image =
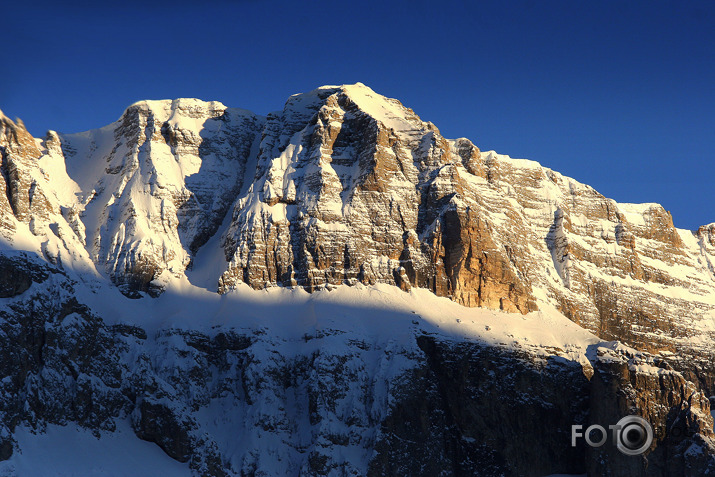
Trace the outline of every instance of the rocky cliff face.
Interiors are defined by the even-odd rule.
[[[218,234],[225,259],[213,274],[211,287],[223,293],[244,282],[255,288],[298,285],[312,291],[326,285],[384,283],[425,288],[463,304],[524,313],[537,309],[539,301],[557,305],[566,315],[589,329],[636,344],[673,351],[698,333],[711,338],[709,314],[715,305],[711,247],[706,226],[696,233],[674,229],[670,215],[656,204],[616,204],[591,188],[530,161],[511,159],[493,152],[483,153],[467,139],[449,140],[396,100],[382,97],[362,84],[324,88],[291,97],[282,111],[261,118],[248,112],[196,100],[152,101],[133,104],[115,124],[76,135],[49,134],[43,141],[33,139],[21,126],[3,118],[2,145],[9,204],[5,221],[33,221],[33,236],[55,241],[43,224],[71,230],[49,255],[87,253],[93,267],[129,292],[153,290],[158,293],[168,282],[197,266],[196,254],[210,237]],[[656,333],[666,327],[677,342],[661,343]],[[618,295],[633,298],[617,303],[612,290],[629,291]]]
[[[475,319],[467,340],[429,316],[394,308],[381,319],[403,324],[387,329],[356,331],[353,324],[366,313],[323,292],[309,302],[313,326],[302,326],[291,336],[267,317],[280,315],[280,309],[262,308],[263,326],[251,329],[226,326],[194,329],[178,326],[145,329],[135,325],[105,321],[77,298],[81,284],[27,254],[16,254],[1,263],[2,277],[28,274],[29,288],[6,294],[0,325],[0,372],[3,376],[0,405],[0,456],[11,464],[0,469],[13,476],[12,457],[21,451],[12,435],[19,425],[39,433],[51,426],[75,424],[95,432],[116,430],[118,421],[129,420],[137,437],[157,444],[166,454],[188,466],[195,475],[215,476],[322,475],[518,475],[537,476],[561,473],[600,475],[700,475],[715,470],[715,441],[709,403],[702,391],[664,360],[614,343],[599,342],[595,336],[559,321],[548,322],[555,337],[541,344],[518,324],[526,318],[516,318],[502,331],[483,326],[499,314]],[[645,457],[625,457],[611,446],[593,450],[582,443],[571,446],[571,425],[607,424],[633,413],[644,416],[660,431]],[[351,315],[340,327],[333,321],[336,310]],[[290,304],[295,319],[301,320],[299,303]],[[365,304],[378,302],[366,294]],[[447,306],[441,313],[455,312]]]
[[[90,428],[111,429],[116,418],[130,418],[138,437],[158,443],[168,454],[206,475],[267,473],[260,446],[240,455],[209,438],[217,432],[196,413],[221,401],[227,410],[242,409],[241,435],[250,435],[254,427],[290,445],[277,451],[287,473],[361,475],[430,475],[438,468],[466,476],[475,465],[486,474],[536,475],[557,472],[668,474],[676,469],[692,476],[711,465],[712,435],[707,396],[715,396],[713,357],[715,330],[715,225],[692,232],[674,228],[670,214],[657,204],[618,204],[585,185],[531,161],[480,151],[469,139],[450,140],[408,108],[359,84],[325,87],[289,98],[282,110],[263,117],[217,103],[189,99],[136,102],[112,125],[78,134],[50,133],[35,140],[22,125],[0,114],[0,292],[6,376],[10,376],[0,456],[10,457],[13,428],[21,424],[77,422]],[[350,341],[348,348],[320,353],[305,339],[297,355],[258,332],[197,331],[107,319],[115,311],[79,298],[107,293],[106,280],[135,301],[117,302],[141,315],[175,316],[149,299],[183,291],[231,296],[245,288],[297,287],[312,292],[348,286],[393,285],[406,292],[424,289],[468,307],[483,307],[521,315],[555,309],[602,340],[622,342],[638,351],[608,345],[608,358],[583,351],[584,360],[542,360],[538,354],[464,343],[441,331],[435,336],[411,331],[409,343],[388,352],[387,341],[347,339],[334,329],[318,340]],[[506,414],[510,405],[558,422],[584,422],[635,412],[670,429],[685,426],[688,438],[659,440],[646,460],[622,460],[617,452],[569,449],[561,465],[552,457],[565,449],[563,435],[547,436],[536,423],[520,424]],[[511,443],[517,429],[538,450],[523,459]],[[382,353],[399,356],[409,364],[388,373]],[[500,431],[477,414],[496,416],[508,422],[508,431]],[[391,383],[384,402],[374,403],[377,381]],[[523,395],[542,396],[546,405],[520,400]],[[408,440],[411,451],[402,460],[397,453]],[[553,393],[565,387],[573,400]],[[336,457],[335,447],[345,446],[343,457]],[[254,403],[271,402],[270,412]],[[496,370],[488,361],[505,363]]]
[[[224,236],[224,247],[229,263],[219,282],[219,292],[224,292],[242,281],[258,289],[267,285],[299,285],[311,290],[327,285],[363,283],[394,283],[405,289],[413,286],[428,288],[440,296],[450,296],[461,304],[525,312],[537,309],[530,281],[511,260],[507,251],[497,243],[493,227],[479,214],[463,175],[484,172],[479,150],[467,140],[447,141],[434,125],[424,122],[397,101],[381,97],[362,85],[343,87],[328,87],[290,99],[281,113],[269,117],[259,151],[255,180],[246,197],[238,201],[233,210],[232,224]]]

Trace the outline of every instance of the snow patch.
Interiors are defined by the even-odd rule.
[[[19,448],[9,460],[0,462],[0,475],[5,476],[82,477],[88,476],[135,477],[153,477],[163,475],[191,477],[192,474],[187,464],[182,464],[167,456],[156,444],[140,440],[133,432],[128,423],[120,421],[116,432],[93,432],[74,425],[63,426],[49,425],[45,432],[37,434],[25,427],[17,428],[14,435],[18,442]]]

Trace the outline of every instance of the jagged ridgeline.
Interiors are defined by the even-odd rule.
[[[481,151],[469,139],[445,139],[434,124],[422,121],[412,110],[359,84],[323,87],[290,97],[282,110],[265,116],[194,99],[143,101],[130,106],[115,124],[77,134],[50,132],[42,139],[32,138],[23,125],[0,114],[0,349],[5,397],[0,435],[0,458],[13,462],[16,427],[74,423],[95,430],[114,431],[120,419],[130,419],[135,435],[157,444],[171,457],[206,475],[411,475],[473,475],[476,467],[485,475],[541,475],[558,472],[637,472],[655,475],[697,475],[713,465],[712,420],[707,397],[715,395],[715,224],[692,231],[675,229],[670,214],[657,204],[618,204],[589,187],[531,161]],[[347,287],[396,321],[413,314],[428,320],[419,303],[386,312],[408,297],[489,309],[505,312],[463,311],[490,320],[543,317],[565,317],[586,330],[576,345],[569,336],[547,346],[542,335],[524,334],[534,350],[480,325],[460,333],[410,324],[406,329],[357,332],[343,321],[316,332],[327,311],[306,319],[306,336],[267,339],[259,323],[249,331],[234,330],[243,314],[238,304],[254,289],[304,308],[323,303],[336,287]],[[666,426],[685,426],[688,438],[662,438],[648,456],[629,461],[605,449],[570,448],[569,423],[636,412]],[[209,331],[160,321],[178,312],[171,300],[189,303],[193,295],[219,323]],[[237,410],[254,420],[238,422],[244,448],[213,437],[219,431],[201,419],[215,411],[224,417]],[[509,405],[559,423],[563,436],[510,420]],[[333,375],[347,366],[358,385]],[[268,391],[276,413],[259,408]],[[375,290],[389,290],[389,298],[373,304]],[[335,349],[316,351],[315,342],[335,343]],[[495,418],[508,421],[509,431],[496,429]],[[249,421],[263,430],[258,438],[247,429]],[[271,468],[265,456],[279,457],[283,464]],[[171,356],[167,364],[151,365],[160,356]],[[280,344],[294,340],[297,354]],[[254,439],[275,439],[265,448]],[[543,403],[527,405],[526,394]],[[319,293],[306,299],[298,290]],[[281,356],[267,365],[265,355]],[[390,366],[400,356],[399,372]]]

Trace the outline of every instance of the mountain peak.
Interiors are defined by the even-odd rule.
[[[322,86],[306,93],[293,94],[287,101],[283,110],[272,114],[284,117],[284,123],[288,125],[290,130],[294,132],[314,116],[321,108],[359,111],[375,120],[389,130],[395,131],[402,136],[408,142],[418,139],[428,130],[438,131],[432,124],[423,122],[411,109],[404,106],[399,100],[383,96],[364,84],[359,82],[354,84],[332,85]]]
[[[646,282],[635,294],[652,307],[665,306],[648,281],[685,288],[702,297],[714,295],[708,248],[699,246],[672,226],[670,216],[659,208],[617,204],[584,185],[529,161],[514,160],[495,153],[483,153],[468,139],[449,140],[396,99],[385,97],[362,83],[324,86],[289,97],[283,109],[265,118],[212,101],[189,98],[138,101],[129,107],[120,121],[101,129],[75,135],[60,135],[57,147],[38,160],[44,171],[59,169],[64,158],[68,175],[79,187],[77,203],[62,202],[67,217],[94,262],[117,284],[144,291],[160,277],[164,284],[189,277],[188,269],[211,263],[202,286],[226,292],[245,282],[254,287],[297,284],[311,290],[343,283],[388,283],[429,289],[463,304],[527,312],[543,301],[567,308],[586,324],[597,321],[599,301],[577,290],[590,290],[594,279],[609,284],[616,275]],[[688,282],[668,271],[673,263],[692,268],[699,278]],[[592,268],[604,263],[614,264],[595,279]],[[670,305],[695,319],[684,302]],[[38,177],[28,177],[21,188],[43,183]],[[210,261],[201,253],[211,239]],[[600,252],[594,255],[583,250],[583,242]],[[546,278],[534,270],[551,269]]]
[[[361,82],[357,82],[349,85],[349,83],[338,85],[323,85],[316,88],[307,92],[303,92],[292,94],[291,97],[307,95],[318,95],[326,92],[330,94],[339,91],[346,91],[350,89],[356,89],[365,88],[371,91],[373,90]]]
[[[143,115],[150,115],[161,121],[166,121],[179,115],[176,114],[196,119],[199,119],[207,115],[214,116],[221,114],[228,109],[224,104],[218,101],[206,101],[194,98],[179,98],[175,99],[147,100],[138,101],[129,106],[121,117],[133,116],[140,112]]]
[[[708,396],[714,396],[715,224],[693,232],[675,229],[669,213],[656,204],[619,204],[587,186],[533,162],[479,150],[469,139],[450,140],[399,102],[359,84],[322,87],[290,97],[281,111],[263,116],[191,98],[134,102],[118,121],[102,128],[70,135],[49,133],[44,144],[7,118],[0,117],[0,339],[0,370],[4,375],[0,405],[0,472],[14,445],[8,423],[78,422],[90,429],[113,429],[114,419],[130,418],[133,432],[184,462],[204,453],[207,461],[191,460],[195,474],[324,475],[337,468],[353,475],[436,475],[445,468],[469,474],[483,467],[500,474],[585,472],[584,451],[569,444],[568,425],[595,416],[610,416],[644,402],[638,411],[665,430],[685,421],[715,455]],[[653,443],[664,448],[647,454],[650,469],[682,469],[704,476],[700,452],[681,436]],[[523,432],[514,408],[544,419]],[[566,448],[576,457],[544,465],[539,455],[557,455]],[[620,346],[614,340],[661,355],[655,359]],[[617,465],[612,475],[638,474],[638,469]],[[484,425],[483,410],[508,426]],[[359,468],[335,459],[358,455]],[[212,434],[232,437],[219,445],[207,438]],[[392,465],[396,458],[414,461],[414,466]],[[395,439],[393,453],[378,440]],[[495,462],[516,462],[520,467],[495,467]],[[503,446],[508,435],[517,445]]]
[[[24,122],[17,116],[13,121],[11,118],[4,114],[2,110],[0,110],[0,123],[4,123],[7,128],[13,129],[18,128],[24,131],[27,131]]]

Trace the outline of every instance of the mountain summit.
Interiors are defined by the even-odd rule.
[[[678,358],[666,366],[679,377],[669,384],[654,384],[652,400],[679,387],[678,406],[697,396],[705,437],[713,433],[706,396],[715,396],[715,325],[715,225],[704,226],[695,232],[674,228],[670,214],[657,204],[619,204],[583,184],[531,161],[482,151],[467,138],[445,139],[435,125],[421,120],[413,110],[360,84],[324,87],[290,97],[282,110],[264,116],[196,99],[141,101],[130,106],[114,124],[73,135],[50,131],[40,140],[0,113],[0,245],[3,251],[0,291],[6,299],[23,301],[25,292],[56,297],[44,319],[75,314],[106,346],[122,348],[129,356],[146,334],[140,322],[103,329],[102,305],[91,305],[109,284],[127,297],[120,307],[163,310],[168,296],[227,296],[278,287],[281,293],[326,292],[342,285],[355,287],[351,294],[392,285],[406,293],[397,301],[429,292],[462,305],[507,312],[488,316],[564,316],[586,330],[575,366],[591,379],[595,367],[585,349],[601,340],[614,341],[604,348],[628,368],[637,356],[615,340],[653,355]],[[159,443],[167,454],[210,475],[244,466],[241,475],[265,475],[269,468],[246,456],[226,465],[226,448],[200,436],[209,428],[173,422],[222,396],[220,391],[200,403],[186,404],[193,390],[167,408],[160,398],[182,392],[160,388],[179,385],[171,380],[136,389],[137,363],[121,364],[97,351],[107,361],[100,372],[82,371],[110,386],[102,391],[123,405],[100,400],[109,414],[79,422],[95,429],[112,429],[109,418],[132,412],[134,431],[144,439]],[[235,357],[263,338],[156,331],[161,353],[178,353],[170,340],[180,338],[182,351],[204,353],[205,364],[225,374],[228,355]],[[424,334],[406,355],[431,368],[435,380],[419,386],[443,385],[459,371],[445,364],[455,352]],[[388,410],[381,407],[354,421],[371,432],[370,444],[351,444],[378,454],[359,459],[378,475],[390,474],[390,463],[376,451],[383,444],[387,456],[397,441],[374,433],[386,422]],[[338,462],[325,446],[308,465],[297,457],[310,439],[293,435],[285,469],[312,469],[304,475],[329,475],[329,462]],[[386,365],[363,353],[388,352],[380,342],[350,352],[364,385],[374,378],[359,360]],[[528,464],[504,463],[502,453],[485,459],[493,468],[523,473]],[[134,375],[131,389],[107,384],[109,368],[119,375]],[[299,360],[284,363],[283,373],[306,372],[313,366]],[[173,426],[187,432],[182,443],[160,434]],[[9,307],[18,327],[27,326],[24,307]],[[252,415],[263,426],[300,425],[286,414],[282,424]],[[16,383],[14,400],[30,390],[26,377]],[[391,383],[396,375],[377,367],[374,373]],[[319,397],[320,374],[308,393],[311,400]],[[584,470],[585,462],[574,455],[571,469]],[[498,439],[478,444],[496,453]],[[332,367],[341,361],[333,355],[319,366]],[[244,384],[250,388],[265,398],[259,382]],[[240,372],[262,373],[244,361]],[[320,438],[341,440],[334,428]],[[141,376],[167,377],[156,368]],[[563,385],[563,377],[550,375],[554,385]],[[467,367],[483,366],[484,354]],[[87,288],[87,303],[75,299]],[[22,421],[18,407],[12,426]],[[539,470],[559,469],[543,462]],[[285,351],[273,342],[267,349]]]
[[[61,267],[86,269],[108,278],[128,295],[157,294],[181,280],[224,294],[243,282],[257,289],[273,286],[300,286],[310,291],[331,285],[389,283],[403,288],[420,287],[463,304],[526,313],[546,302],[593,331],[609,331],[623,309],[640,316],[638,327],[628,331],[630,340],[652,342],[653,335],[666,321],[686,344],[697,330],[709,330],[709,312],[715,309],[714,249],[705,226],[695,233],[674,228],[670,214],[657,204],[619,204],[576,181],[535,163],[479,150],[469,139],[446,140],[432,123],[422,121],[411,109],[360,84],[324,87],[290,97],[282,110],[263,117],[215,102],[186,99],[136,102],[112,125],[78,134],[49,133],[42,141],[32,138],[22,125],[3,117],[0,138],[3,162],[4,207],[2,237],[6,244],[20,244]]]

